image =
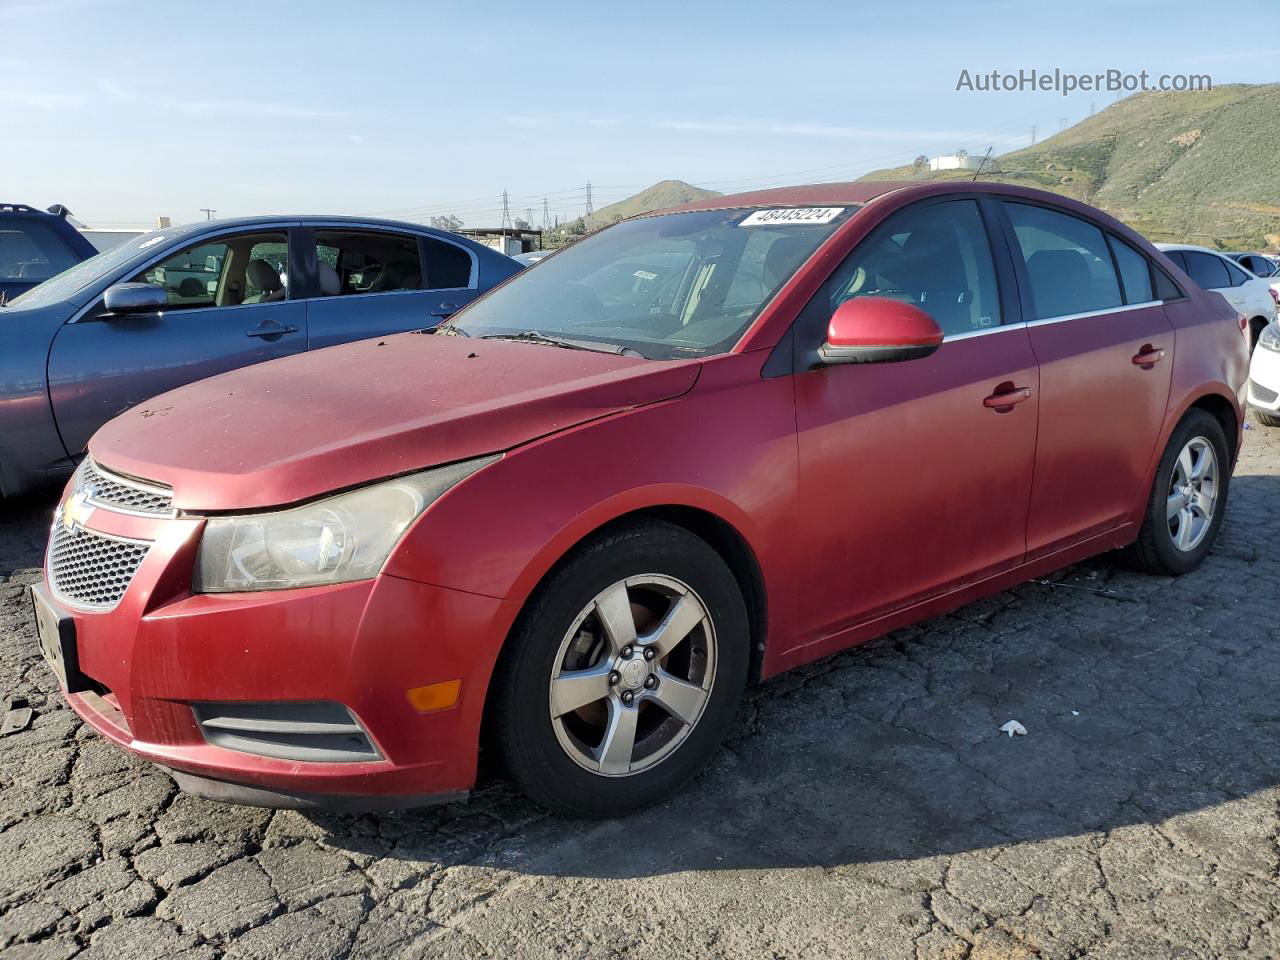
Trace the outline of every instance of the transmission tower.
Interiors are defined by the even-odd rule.
[[[544,196],[542,206],[543,210],[542,223],[542,227],[544,231],[548,228],[550,219],[548,202],[546,197]]]
[[[513,226],[510,213],[509,204],[509,195],[508,191],[504,189],[502,196],[502,220],[500,229],[505,231]]]
[[[526,208],[526,216],[525,220],[527,224],[531,227],[534,221],[534,212],[533,208]]]
[[[587,181],[585,188],[585,208],[584,223],[589,224],[594,212],[592,198],[592,186],[590,181]]]

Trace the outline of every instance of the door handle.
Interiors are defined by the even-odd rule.
[[[1164,349],[1156,348],[1149,344],[1145,344],[1137,354],[1132,357],[1132,363],[1145,369],[1151,369],[1155,363],[1163,359],[1166,351]]]
[[[1031,395],[1031,388],[1022,388],[1010,386],[987,397],[983,400],[983,405],[1000,413],[1007,413],[1017,404],[1029,399]]]
[[[459,309],[458,304],[449,302],[451,303],[442,303],[430,311],[430,315],[434,317],[448,318]]]
[[[297,332],[297,326],[273,324],[267,325],[263,325],[248,331],[246,331],[246,335],[252,337],[267,338],[278,337],[285,334]]]

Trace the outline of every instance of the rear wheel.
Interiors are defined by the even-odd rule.
[[[540,590],[521,618],[495,675],[493,733],[504,766],[521,790],[541,805],[567,816],[601,818],[625,815],[673,794],[706,764],[729,729],[745,683],[749,657],[748,619],[741,591],[725,562],[706,542],[679,527],[660,521],[641,521],[592,540],[571,556]]]
[[[1175,428],[1158,467],[1138,539],[1126,551],[1127,558],[1139,569],[1156,574],[1181,575],[1198,567],[1212,547],[1221,525],[1230,481],[1230,457],[1225,435],[1219,421],[1205,410],[1193,409]]]
[[[1259,410],[1255,410],[1254,414],[1257,421],[1265,426],[1272,427],[1280,427],[1280,415],[1269,413]]]

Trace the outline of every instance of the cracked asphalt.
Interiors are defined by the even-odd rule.
[[[1132,574],[1104,556],[777,679],[750,692],[730,741],[704,775],[672,801],[624,821],[585,824],[548,817],[491,775],[467,803],[387,815],[316,815],[225,806],[182,795],[167,775],[114,749],[74,719],[40,660],[24,589],[37,578],[53,494],[0,504],[0,695],[28,697],[38,714],[31,729],[0,739],[0,951],[6,960],[82,957],[112,960],[237,958],[616,957],[1123,958],[1280,957],[1280,636],[1275,598],[1280,572],[1280,432],[1250,424],[1219,545],[1201,570],[1177,581]],[[1010,718],[1023,722],[1029,735],[1010,739],[996,729]]]

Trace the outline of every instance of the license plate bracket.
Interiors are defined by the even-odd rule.
[[[77,693],[92,690],[93,686],[86,676],[80,671],[76,638],[75,622],[71,617],[59,612],[47,595],[42,585],[34,584],[30,591],[39,642],[45,660],[66,693]]]

